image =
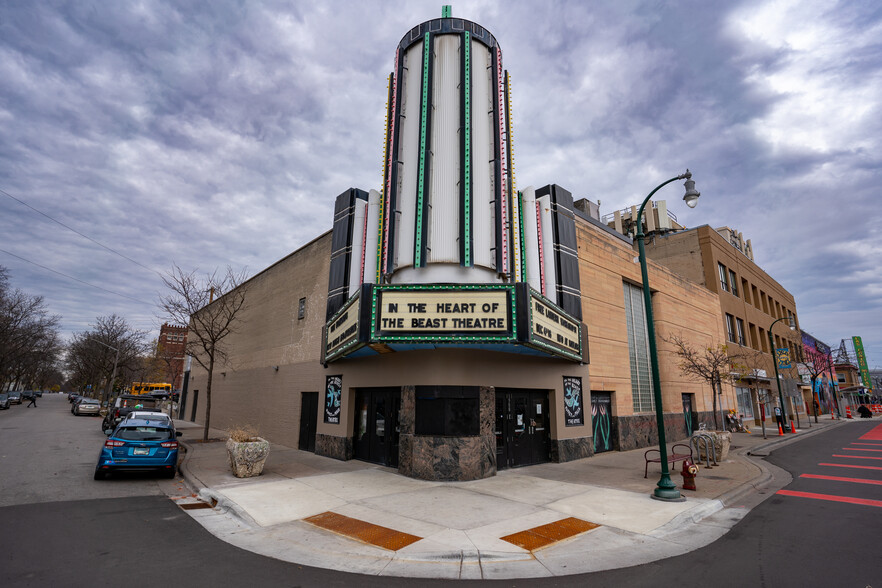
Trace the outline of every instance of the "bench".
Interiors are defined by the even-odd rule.
[[[673,464],[679,461],[689,460],[692,461],[692,448],[687,445],[678,443],[673,445],[667,456],[667,461]],[[649,449],[644,453],[645,467],[644,478],[647,478],[648,474],[648,463],[661,463],[660,449]],[[677,452],[677,447],[681,447],[682,449],[680,453]],[[654,457],[649,457],[653,452],[657,455]],[[687,451],[688,453],[681,452],[683,450]]]

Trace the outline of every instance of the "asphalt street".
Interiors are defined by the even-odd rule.
[[[98,418],[72,416],[65,397],[42,398],[38,409],[16,406],[0,414],[0,562],[0,586],[156,586],[158,582],[187,587],[250,584],[258,586],[441,586],[451,581],[362,576],[290,564],[238,549],[213,537],[168,497],[186,492],[180,481],[141,476],[94,481],[91,474],[103,439]],[[784,490],[771,496],[745,496],[743,508],[754,507],[723,539],[689,554],[636,567],[587,575],[480,583],[510,586],[656,586],[660,582],[721,587],[768,586],[882,586],[882,569],[873,553],[881,525],[882,469],[882,452],[882,440],[860,439],[882,423],[882,419],[843,425],[776,450],[767,461],[782,480],[794,479]],[[830,477],[867,480],[875,483],[835,480]]]

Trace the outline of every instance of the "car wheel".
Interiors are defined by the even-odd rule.
[[[94,480],[104,480],[106,477],[106,473],[100,470],[96,470],[94,474]]]
[[[165,472],[165,477],[169,479],[171,479],[175,478],[176,472],[176,468],[172,468],[171,470]]]

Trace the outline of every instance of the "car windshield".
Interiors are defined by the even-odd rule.
[[[122,440],[137,441],[159,441],[172,438],[173,434],[171,429],[147,426],[133,426],[120,428],[114,436]]]

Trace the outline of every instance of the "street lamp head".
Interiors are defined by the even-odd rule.
[[[697,204],[700,193],[695,188],[695,182],[691,178],[691,173],[687,170],[686,176],[688,178],[684,184],[686,191],[683,197],[684,201],[689,208],[694,208]]]
[[[788,325],[791,331],[793,331],[796,329],[796,325],[794,317],[791,314],[788,318]]]

